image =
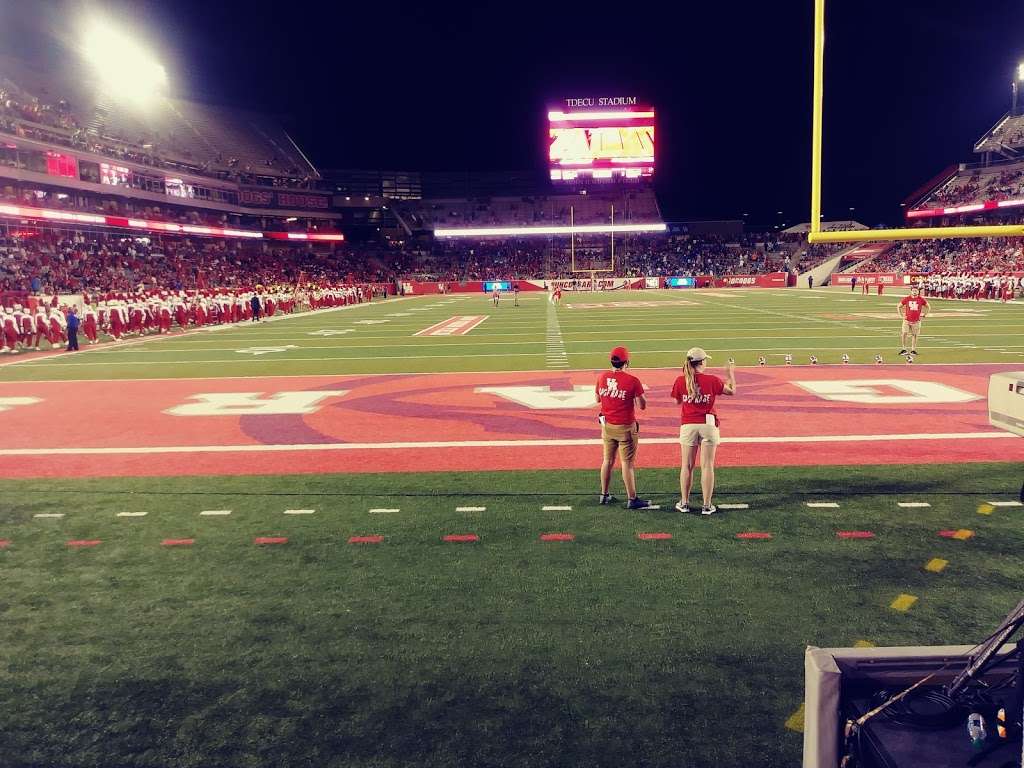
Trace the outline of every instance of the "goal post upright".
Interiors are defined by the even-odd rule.
[[[975,225],[944,227],[901,228],[853,231],[821,231],[823,112],[824,93],[825,9],[826,0],[815,0],[814,19],[811,170],[810,217],[808,243],[852,243],[876,241],[955,238],[1024,237],[1024,225]]]

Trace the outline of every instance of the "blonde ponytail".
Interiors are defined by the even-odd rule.
[[[701,396],[702,392],[696,378],[696,366],[688,357],[685,361],[684,371],[686,380],[688,394],[690,398],[695,398]]]

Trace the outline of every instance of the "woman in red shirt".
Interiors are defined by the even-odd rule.
[[[720,441],[719,420],[714,408],[716,397],[722,394],[733,396],[736,392],[735,367],[731,358],[727,364],[725,381],[718,377],[704,372],[708,355],[702,348],[693,347],[686,354],[684,374],[676,379],[672,389],[672,396],[681,407],[681,419],[680,438],[682,458],[680,474],[681,500],[675,505],[678,511],[688,513],[692,476],[699,449],[701,454],[701,487],[703,498],[702,515],[712,515],[718,510],[712,503],[716,449]]]

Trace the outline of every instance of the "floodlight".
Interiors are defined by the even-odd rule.
[[[1018,65],[1017,70],[1017,81],[1024,81],[1024,61]]]
[[[163,66],[135,39],[104,20],[97,18],[87,25],[83,37],[82,53],[92,66],[112,97],[129,101],[143,101],[153,97],[166,85],[167,75]]]

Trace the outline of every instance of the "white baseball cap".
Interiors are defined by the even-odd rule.
[[[686,358],[695,363],[703,361],[705,359],[709,359],[711,356],[707,354],[703,348],[697,347],[693,347],[687,351]]]

